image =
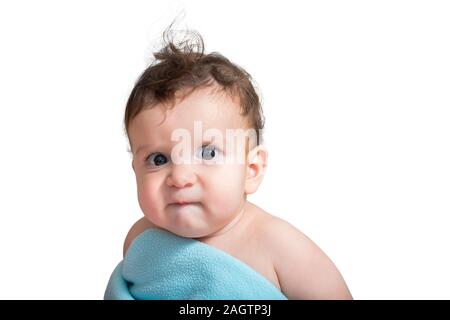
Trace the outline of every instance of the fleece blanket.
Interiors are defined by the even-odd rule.
[[[127,252],[125,257],[117,266],[111,275],[103,299],[136,300],[263,300],[283,300],[287,299],[269,280],[244,263],[223,251],[196,240],[182,237],[161,229],[153,228],[146,230],[134,239]]]

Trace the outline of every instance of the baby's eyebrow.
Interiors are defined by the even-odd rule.
[[[153,145],[147,144],[145,145],[143,145],[136,149],[136,153],[135,153],[136,155],[140,153],[142,151],[146,149],[151,147]]]
[[[210,144],[215,143],[215,139],[213,138],[208,138],[200,140],[202,141],[202,144]]]
[[[219,138],[219,140],[215,139],[215,137],[209,137],[211,138],[206,138],[201,140],[201,144],[203,145],[208,144],[222,145],[222,143]],[[144,144],[146,145],[139,146],[136,150],[135,154],[137,155],[141,152],[147,149],[149,149],[157,147],[161,147],[163,146],[159,145],[156,146],[152,144]]]

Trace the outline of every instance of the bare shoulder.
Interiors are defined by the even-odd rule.
[[[124,258],[129,247],[133,241],[136,237],[147,229],[152,228],[156,228],[156,226],[152,223],[145,217],[143,217],[136,222],[135,222],[128,232],[124,242],[123,253]]]
[[[260,226],[260,230],[264,235],[263,240],[267,249],[270,251],[271,259],[281,287],[282,292],[290,299],[352,299],[351,294],[342,276],[330,258],[309,238],[302,232],[287,222],[279,218],[266,213]]]

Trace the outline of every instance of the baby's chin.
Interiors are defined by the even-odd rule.
[[[192,205],[187,205],[183,206],[175,205],[170,205],[166,207],[164,214],[165,217],[164,221],[159,221],[163,224],[163,228],[179,236],[189,238],[199,238],[207,236],[216,231],[215,224],[212,220],[206,208],[200,204],[194,204]]]

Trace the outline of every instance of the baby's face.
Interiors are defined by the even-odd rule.
[[[129,127],[129,134],[133,155],[133,167],[136,177],[139,204],[145,216],[154,224],[181,236],[195,238],[207,236],[217,232],[233,220],[244,206],[246,199],[246,171],[245,156],[243,161],[235,161],[238,152],[245,152],[245,138],[238,141],[233,148],[227,149],[227,131],[247,128],[245,119],[240,115],[238,102],[223,93],[214,93],[209,87],[196,90],[182,101],[178,100],[173,109],[168,109],[164,118],[165,108],[159,105],[143,111],[134,118]],[[205,133],[211,129],[216,129],[224,139],[205,137]],[[177,132],[183,133],[184,141],[180,136]],[[199,124],[203,130],[199,133]],[[183,153],[183,157],[175,156]],[[182,149],[179,153],[173,151]]]

